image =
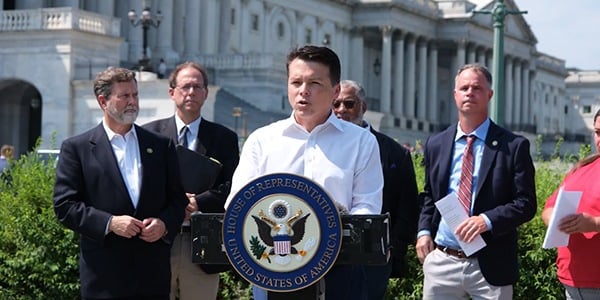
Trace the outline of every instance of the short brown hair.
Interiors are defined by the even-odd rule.
[[[125,82],[136,81],[135,74],[134,72],[128,69],[114,67],[110,66],[105,70],[98,73],[93,83],[93,87],[95,96],[103,95],[106,98],[110,98],[111,93],[112,89],[114,83],[119,82]]]
[[[476,63],[471,63],[473,64],[468,64],[464,65],[456,72],[455,83],[459,75],[463,72],[470,69],[474,71],[483,75],[488,83],[490,88],[491,88],[492,84],[492,76],[488,69],[483,65]]]
[[[207,89],[208,83],[208,76],[206,71],[203,66],[195,62],[189,61],[183,63],[178,65],[169,76],[168,81],[169,81],[169,85],[171,88],[175,88],[177,84],[176,79],[179,72],[183,69],[190,67],[197,69],[202,75],[203,79],[203,84],[205,88],[206,89]]]

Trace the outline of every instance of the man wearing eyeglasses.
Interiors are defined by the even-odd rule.
[[[384,180],[382,213],[390,212],[390,235],[392,248],[390,261],[384,266],[365,266],[368,295],[368,299],[383,299],[387,288],[388,278],[400,278],[406,275],[407,265],[405,258],[408,245],[414,243],[419,212],[418,194],[414,168],[410,152],[399,144],[393,139],[373,129],[364,119],[364,114],[367,109],[366,97],[364,89],[359,83],[349,80],[340,81],[341,90],[339,96],[333,103],[333,111],[338,118],[348,121],[367,129],[376,137],[379,147]]]
[[[215,299],[217,295],[219,279],[218,272],[223,270],[217,267],[204,265],[199,266],[191,263],[191,244],[190,215],[194,211],[209,212],[224,212],[223,207],[230,188],[231,178],[239,160],[238,138],[236,133],[221,125],[208,121],[201,117],[201,109],[208,95],[208,79],[207,74],[203,67],[194,62],[185,62],[175,68],[169,77],[169,88],[168,92],[176,107],[175,115],[171,117],[154,121],[143,126],[151,130],[167,136],[180,145],[201,154],[218,160],[222,165],[221,171],[218,175],[212,188],[205,192],[198,194],[187,194],[190,201],[186,209],[185,219],[180,232],[174,242],[171,254],[171,299],[187,300],[192,299]]]

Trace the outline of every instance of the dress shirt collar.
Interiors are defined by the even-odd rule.
[[[341,122],[347,122],[337,118],[333,112],[331,111],[328,118],[322,123],[316,126],[311,132],[318,132],[330,126],[332,126],[340,131],[344,131],[343,124],[342,126]],[[291,114],[287,120],[286,129],[296,128],[308,133],[304,127],[297,122],[294,116],[293,110]]]
[[[489,127],[490,127],[490,123],[491,123],[489,118],[487,118],[483,123],[472,132],[471,133],[467,133],[463,132],[460,126],[460,123],[457,124],[457,130],[456,135],[454,140],[455,142],[459,140],[464,136],[471,135],[475,135],[479,140],[484,141],[486,139]]]
[[[198,117],[197,119],[187,124],[189,131],[190,136],[195,138],[198,134],[199,130],[199,126],[202,118]],[[177,131],[178,136],[180,133],[182,128],[186,125],[176,113],[175,115],[175,119]]]
[[[111,130],[105,122],[103,119],[102,124],[104,129],[108,137],[109,141],[111,141],[112,142],[114,137],[121,134],[119,134]],[[132,124],[132,125],[129,131],[123,136],[125,139],[125,140],[132,135],[137,141],[137,135],[135,129],[135,125]]]

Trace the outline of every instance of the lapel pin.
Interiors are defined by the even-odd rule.
[[[493,142],[492,140],[492,145],[495,146],[499,145],[498,144],[498,141],[494,140]]]
[[[148,154],[152,154],[153,153],[153,149],[151,148],[147,148],[146,150]]]

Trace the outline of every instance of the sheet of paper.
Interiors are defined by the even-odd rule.
[[[577,211],[580,201],[582,195],[582,191],[565,191],[561,188],[558,193],[554,208],[549,223],[542,247],[548,249],[556,247],[567,246],[569,241],[569,235],[559,230],[558,226],[560,222],[565,216],[573,214]]]
[[[458,197],[454,192],[434,203],[440,212],[444,220],[453,232],[454,232],[461,223],[469,217],[466,211],[460,203]],[[486,244],[480,234],[474,240],[469,243],[466,243],[457,238],[460,246],[467,256],[469,256],[486,246]]]

